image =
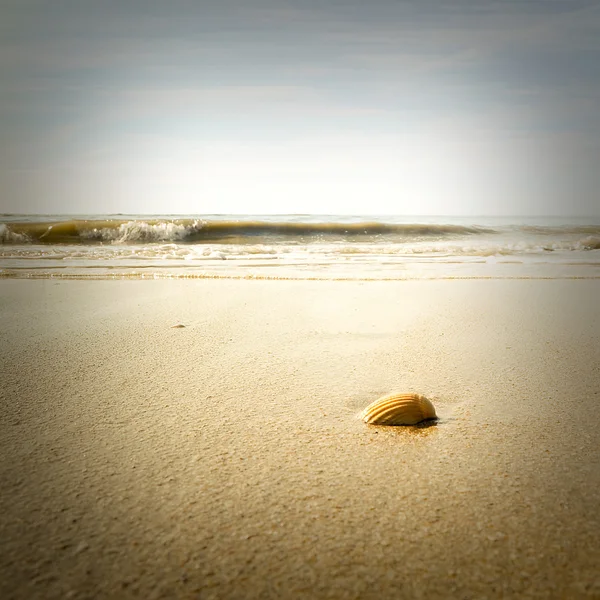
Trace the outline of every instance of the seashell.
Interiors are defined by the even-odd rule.
[[[363,421],[370,424],[381,425],[413,425],[427,419],[436,419],[436,414],[435,409],[431,401],[422,395],[411,393],[392,394],[382,397],[368,405],[361,414]]]

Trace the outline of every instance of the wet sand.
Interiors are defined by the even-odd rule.
[[[600,598],[600,281],[409,281],[405,282],[181,281],[5,281],[0,281],[0,593],[2,599],[73,598]],[[360,422],[356,414],[373,399],[391,391],[414,391],[431,397],[441,418],[437,423],[414,427],[373,427]]]

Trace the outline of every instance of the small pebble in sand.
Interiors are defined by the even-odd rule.
[[[170,328],[185,328],[185,325],[181,324],[177,324],[175,325],[174,325]]]
[[[387,395],[373,402],[366,407],[361,414],[363,421],[370,424],[381,425],[413,425],[428,419],[436,419],[436,414],[435,409],[431,401],[422,395],[411,393],[405,393],[403,394],[393,394]]]

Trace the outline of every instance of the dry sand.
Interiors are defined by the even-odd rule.
[[[433,281],[429,282],[133,281],[60,282],[48,281],[0,281],[0,453],[0,598],[16,598],[600,598],[600,281]],[[377,396],[393,391],[416,391],[433,397],[441,420],[429,427],[372,427],[360,422],[356,413]]]

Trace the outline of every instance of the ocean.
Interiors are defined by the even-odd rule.
[[[215,278],[381,280],[475,278],[567,279],[572,278],[600,278],[600,218],[479,217],[288,215],[26,215],[4,214],[0,216],[0,278],[56,278],[79,279],[144,278]]]

